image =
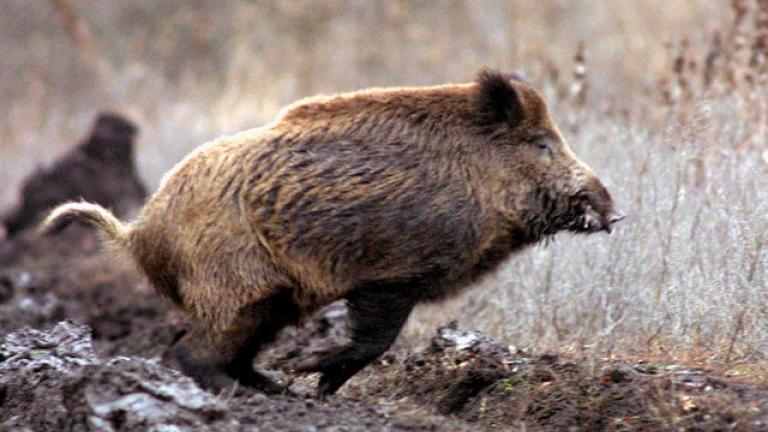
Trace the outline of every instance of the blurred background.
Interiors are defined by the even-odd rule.
[[[448,305],[419,308],[406,331],[411,335],[431,334],[435,325],[458,319],[461,326],[478,328],[522,348],[615,355],[650,355],[718,363],[762,363],[768,350],[768,224],[767,104],[768,0],[624,0],[607,2],[595,0],[380,1],[348,0],[303,1],[197,1],[0,0],[0,210],[18,201],[18,188],[23,177],[71,148],[86,135],[96,113],[106,109],[122,113],[138,124],[137,163],[140,174],[152,191],[162,174],[194,147],[217,136],[266,124],[286,104],[304,96],[376,86],[433,84],[469,81],[482,65],[523,73],[544,95],[573,149],[599,173],[628,217],[612,236],[559,236],[554,243],[536,247],[516,257],[502,272]]]

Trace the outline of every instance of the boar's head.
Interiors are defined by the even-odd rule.
[[[582,233],[610,232],[613,225],[625,216],[615,208],[611,196],[594,171],[575,155],[550,117],[545,102],[539,93],[522,81],[495,72],[481,71],[473,92],[475,108],[479,114],[477,122],[481,136],[486,137],[487,161],[495,195],[500,196],[499,205],[512,221],[524,227],[536,239],[564,230]]]

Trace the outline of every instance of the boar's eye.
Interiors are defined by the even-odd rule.
[[[550,142],[551,141],[545,138],[540,138],[533,141],[533,145],[538,151],[544,155],[551,155],[552,151],[552,147]]]

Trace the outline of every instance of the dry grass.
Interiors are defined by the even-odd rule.
[[[767,89],[765,60],[758,55],[766,30],[755,0],[719,4],[703,0],[600,2],[596,1],[370,2],[337,0],[284,2],[72,1],[73,10],[87,27],[85,43],[65,28],[50,3],[5,0],[0,20],[0,83],[0,203],[0,209],[13,204],[17,182],[37,164],[51,160],[84,134],[96,111],[107,108],[125,112],[142,126],[138,159],[143,177],[154,187],[162,173],[192,148],[212,137],[265,123],[285,104],[301,96],[378,85],[423,84],[468,80],[481,64],[522,71],[545,93],[574,150],[599,172],[629,217],[613,236],[561,237],[553,244],[537,247],[515,258],[502,272],[455,301],[418,310],[408,329],[412,335],[459,317],[460,323],[536,350],[587,351],[600,355],[649,355],[715,363],[763,363],[768,349],[768,217]],[[576,66],[580,43],[585,71]]]

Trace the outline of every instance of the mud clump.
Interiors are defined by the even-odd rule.
[[[0,425],[12,430],[28,428],[35,430],[75,430],[79,429],[112,430],[140,430],[170,428],[177,430],[199,430],[207,425],[225,426],[226,403],[201,390],[188,379],[151,361],[145,359],[117,357],[104,361],[96,356],[91,345],[89,328],[66,321],[58,324],[46,333],[27,328],[8,335],[0,348],[0,387],[4,396]]]
[[[451,414],[460,410],[469,400],[477,395],[481,391],[505,376],[503,369],[494,364],[484,364],[485,362],[480,361],[472,364],[472,366],[463,371],[455,382],[447,388],[443,397],[438,400],[437,405],[438,411],[443,414]]]
[[[5,270],[0,269],[0,335],[5,330],[11,330],[23,326],[31,326],[36,327],[64,319],[65,315],[64,305],[56,294],[51,289],[51,281],[43,279],[35,272],[30,272],[19,269]]]
[[[22,327],[44,328],[66,318],[88,325],[91,330],[97,350],[105,354],[156,356],[161,355],[178,334],[184,330],[184,323],[176,314],[170,313],[166,304],[148,293],[140,278],[127,267],[114,266],[105,268],[103,258],[81,252],[63,256],[48,256],[40,253],[37,261],[3,267],[0,264],[0,335],[11,332]]]

